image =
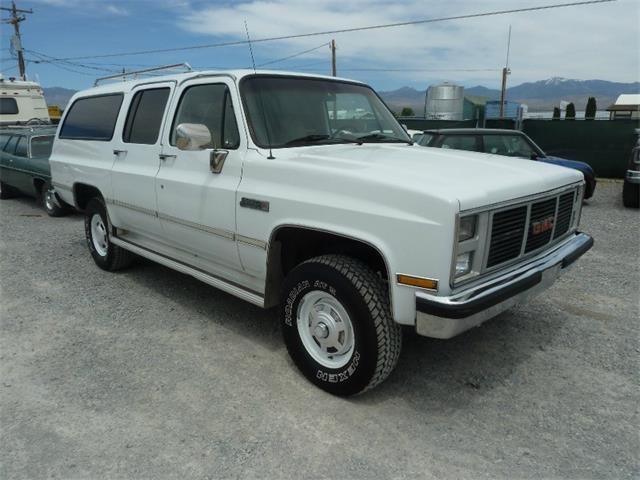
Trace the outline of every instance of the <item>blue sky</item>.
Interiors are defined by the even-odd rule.
[[[398,3],[376,0],[266,0],[254,1],[126,0],[18,0],[18,8],[33,8],[34,14],[21,24],[28,62],[27,74],[45,86],[57,86],[78,89],[90,86],[96,76],[108,73],[96,69],[126,70],[186,61],[198,68],[237,68],[251,65],[247,46],[215,48],[158,54],[69,60],[83,65],[35,63],[43,54],[59,58],[95,55],[243,40],[245,18],[253,38],[287,35],[308,32],[558,3],[554,0],[408,0]],[[260,64],[317,47],[314,51],[287,61],[273,63],[270,67],[328,74],[330,70],[330,50],[326,43],[334,37],[338,46],[338,73],[342,76],[364,80],[382,91],[407,86],[424,89],[431,83],[446,80],[469,86],[480,84],[497,89],[500,82],[500,69],[505,61],[508,25],[513,29],[510,64],[513,73],[509,80],[511,85],[557,76],[582,79],[601,79],[626,82],[637,81],[640,75],[639,48],[640,0],[619,0],[613,3],[447,22],[254,44],[256,63]],[[11,26],[1,25],[1,71],[6,76],[17,75],[17,70],[9,50]],[[395,71],[366,71],[362,69],[391,69]],[[9,6],[8,0],[1,0],[2,6]]]

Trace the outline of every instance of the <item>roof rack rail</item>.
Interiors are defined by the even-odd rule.
[[[185,72],[189,72],[193,71],[192,67],[188,63],[184,62],[185,63],[166,65],[140,70],[125,72],[108,76],[97,78],[94,83],[94,86],[96,86],[102,81],[113,79],[117,79],[122,78],[123,82],[128,76],[135,76],[146,73],[166,70],[170,70],[178,68],[184,68]]]

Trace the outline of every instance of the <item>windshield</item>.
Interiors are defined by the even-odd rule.
[[[366,86],[338,81],[308,78],[276,76],[254,76],[242,81],[241,92],[251,134],[255,144],[266,149],[269,145],[273,148],[338,143],[363,143],[410,142],[409,137],[384,104],[372,90]]]
[[[52,149],[53,141],[54,136],[40,136],[36,137],[31,137],[31,157],[49,157],[51,153]]]

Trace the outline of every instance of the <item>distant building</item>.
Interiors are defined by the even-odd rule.
[[[526,105],[515,102],[505,101],[502,118],[520,121],[528,110],[528,106]],[[500,101],[498,100],[486,101],[485,114],[485,119],[497,119],[501,118],[500,113]]]
[[[640,118],[640,94],[623,94],[619,95],[615,103],[609,106],[606,110],[610,112],[610,120],[619,119],[636,119]]]
[[[476,120],[481,123],[482,123],[485,117],[485,110],[486,104],[489,99],[488,97],[471,95],[464,95],[463,114],[463,120]]]

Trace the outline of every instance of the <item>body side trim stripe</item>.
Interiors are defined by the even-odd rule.
[[[159,218],[161,220],[178,224],[190,228],[198,230],[233,241],[237,241],[246,245],[266,250],[268,244],[261,240],[237,234],[231,231],[216,228],[185,220],[169,215],[127,203],[112,199],[106,199],[107,203],[132,210],[143,214]]]

